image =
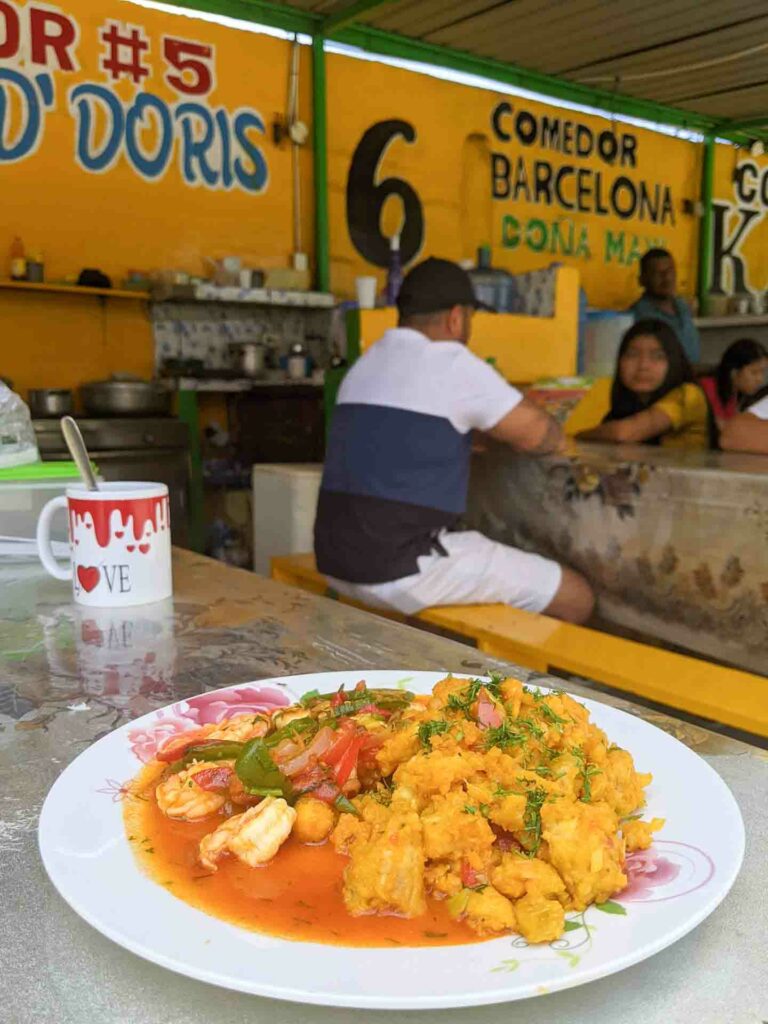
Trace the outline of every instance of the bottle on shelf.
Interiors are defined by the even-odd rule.
[[[400,255],[400,236],[399,233],[392,236],[390,243],[389,265],[386,284],[386,304],[389,306],[394,306],[398,296],[402,282],[402,273]]]
[[[26,280],[30,282],[39,283],[44,283],[44,260],[43,255],[38,249],[26,262]]]
[[[11,245],[9,255],[9,270],[11,280],[20,281],[26,280],[27,272],[26,254],[22,239],[18,236],[15,236]]]

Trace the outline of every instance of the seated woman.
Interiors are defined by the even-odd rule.
[[[768,388],[763,388],[755,397],[751,405],[744,411],[727,420],[722,429],[720,436],[720,447],[724,450],[748,452],[768,455]]]
[[[733,342],[724,353],[714,375],[702,378],[699,382],[706,395],[718,426],[721,430],[726,421],[745,408],[765,383],[765,376],[768,369],[768,351],[763,345],[751,339],[744,338]]]
[[[643,443],[692,449],[707,449],[712,443],[711,416],[704,393],[694,382],[693,370],[673,328],[662,320],[653,319],[637,321],[622,337],[611,394],[611,408],[600,425],[577,435],[580,439],[621,443]]]

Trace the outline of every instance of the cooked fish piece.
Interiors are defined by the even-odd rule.
[[[356,843],[351,847],[350,862],[345,871],[344,899],[348,909],[354,916],[372,912],[400,914],[407,917],[415,917],[425,912],[424,859],[421,824],[416,811],[395,809],[388,815],[383,825],[375,826],[370,838]]]
[[[516,915],[512,902],[491,885],[487,885],[481,891],[472,891],[468,893],[464,912],[464,916],[468,924],[480,934],[498,933],[514,929],[516,925]]]
[[[581,910],[593,902],[603,902],[626,886],[627,878],[622,869],[624,858],[624,842],[617,834],[618,818],[606,803],[591,803],[557,800],[551,803],[545,803],[541,812],[542,834],[548,845],[550,862],[564,881],[574,909]]]
[[[516,901],[514,905],[518,931],[529,942],[550,942],[560,937],[564,927],[564,909],[561,903],[552,898],[547,898],[535,893],[531,893]]]
[[[529,893],[536,893],[542,896],[550,896],[564,894],[566,890],[563,880],[552,866],[537,858],[530,858],[511,853],[504,853],[501,858],[501,863],[491,872],[491,880],[494,886],[505,895],[514,899],[518,899]]]

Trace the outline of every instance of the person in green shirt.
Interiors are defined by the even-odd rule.
[[[687,303],[676,295],[676,265],[670,252],[660,248],[651,248],[641,257],[639,281],[644,290],[643,294],[629,309],[636,321],[654,319],[662,320],[674,329],[690,362],[696,364],[700,358],[700,338]]]

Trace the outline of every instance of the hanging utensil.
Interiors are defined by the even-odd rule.
[[[90,458],[79,428],[75,420],[70,416],[65,416],[60,420],[62,433],[73,460],[76,464],[87,489],[94,491],[99,490],[96,480],[91,467]]]

